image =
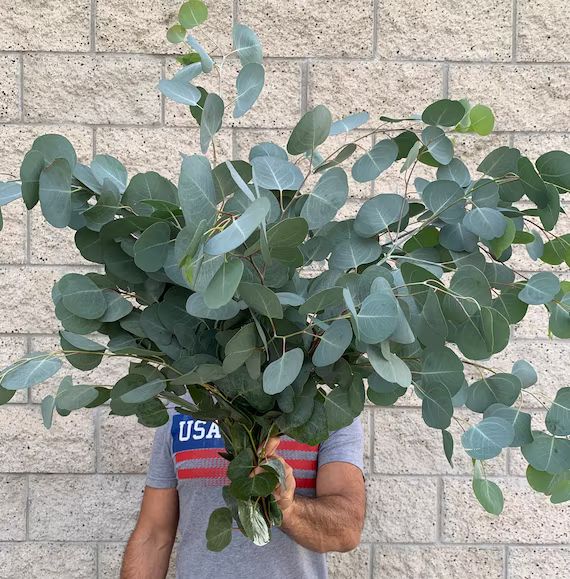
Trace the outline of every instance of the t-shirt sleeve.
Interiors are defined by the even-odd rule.
[[[364,437],[362,421],[359,415],[350,425],[330,433],[330,437],[320,445],[318,455],[318,466],[337,461],[351,463],[361,469],[364,475]]]
[[[168,423],[158,428],[155,432],[146,480],[146,485],[155,488],[173,488],[177,486],[177,479],[172,456],[171,447],[171,420]]]

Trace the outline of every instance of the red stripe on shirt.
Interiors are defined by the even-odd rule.
[[[296,479],[296,487],[299,488],[315,488],[316,486],[316,479],[308,479],[305,478],[301,479]]]
[[[195,459],[222,458],[219,454],[219,452],[224,449],[215,448],[213,449],[192,449],[184,451],[181,451],[175,454],[177,464],[178,463],[186,460]]]
[[[317,460],[313,460],[293,459],[285,458],[285,460],[293,469],[306,470],[317,470]]]
[[[292,440],[282,440],[278,447],[278,452],[281,450],[303,451],[310,452],[318,452],[319,446],[311,446]]]
[[[221,468],[202,468],[182,469],[178,469],[177,473],[179,479],[211,478],[225,478],[227,474],[227,467]]]

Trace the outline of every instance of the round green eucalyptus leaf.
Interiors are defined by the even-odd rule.
[[[205,154],[208,150],[214,136],[221,129],[224,112],[224,103],[220,96],[214,93],[209,93],[205,102],[202,114],[200,126],[200,139],[201,151]]]
[[[272,319],[283,319],[283,309],[278,298],[272,290],[265,286],[257,283],[241,282],[238,287],[238,292],[242,300],[247,304],[249,308],[254,310]]]
[[[570,154],[564,151],[558,150],[548,152],[538,157],[535,164],[542,178],[546,182],[551,183],[561,188],[566,191],[570,190]]]
[[[438,180],[427,184],[422,193],[422,198],[426,206],[438,217],[443,221],[447,223],[455,223],[460,222],[465,213],[465,193],[462,187],[458,185],[455,181],[443,180]]]
[[[102,264],[104,262],[103,251],[103,247],[98,233],[87,228],[82,228],[77,230],[74,238],[76,246],[79,250],[82,256],[89,261]]]
[[[287,151],[292,155],[299,155],[305,153],[310,153],[313,151],[326,140],[330,132],[332,121],[331,112],[323,105],[317,105],[316,107],[304,114],[293,130],[287,144]]]
[[[558,265],[564,262],[570,266],[570,233],[569,233],[550,240],[543,245],[543,251],[533,257],[536,259],[540,258],[544,262],[553,265]],[[535,232],[535,239],[542,241],[541,235]]]
[[[121,204],[130,207],[139,215],[149,215],[153,212],[153,208],[142,202],[145,200],[159,200],[164,201],[178,205],[177,188],[171,181],[153,171],[142,173],[138,173],[132,177],[121,199]]]
[[[486,479],[473,479],[473,487],[474,493],[477,499],[487,512],[494,515],[499,515],[503,510],[504,504],[504,500],[502,492],[498,485],[495,483]]]
[[[324,400],[324,405],[326,416],[327,427],[329,431],[334,431],[349,426],[362,411],[364,406],[365,398],[364,387],[361,379],[357,378],[347,384],[334,387]]]
[[[385,290],[376,292],[366,297],[361,306],[357,316],[357,322],[359,333],[359,339],[365,343],[370,344],[376,344],[385,340],[395,331],[398,323],[398,313],[397,302],[391,290]]]
[[[56,402],[58,409],[69,412],[83,408],[94,402],[98,398],[99,392],[94,387],[87,385],[72,385],[72,386],[58,393],[56,398]]]
[[[56,316],[63,326],[65,330],[78,334],[83,334],[81,335],[89,334],[98,330],[101,326],[101,320],[95,319],[87,319],[77,316],[66,309],[61,300],[55,304],[55,312]]]
[[[210,308],[215,309],[223,306],[230,302],[235,293],[242,278],[244,267],[243,262],[238,259],[230,259],[222,264],[213,277],[204,293],[204,302]]]
[[[304,178],[300,168],[284,159],[272,156],[257,156],[250,160],[253,168],[253,174],[254,182],[259,186],[269,190],[276,190],[280,191],[291,190],[297,190],[302,183]]]
[[[108,242],[104,244],[103,253],[105,264],[105,268],[106,272],[117,278],[133,284],[141,284],[146,282],[147,276],[144,271],[137,267],[131,255],[125,252],[120,244]],[[81,317],[88,317],[84,315]]]
[[[525,284],[523,288],[518,294],[518,298],[527,304],[534,305],[539,305],[547,303],[554,299],[560,288],[560,281],[552,272],[540,272],[533,275]]]
[[[211,309],[205,304],[203,295],[199,293],[195,293],[189,297],[186,305],[186,309],[189,314],[195,317],[200,318],[218,320],[228,320],[236,316],[240,310],[238,303],[232,300],[220,308]]]
[[[193,106],[197,105],[201,97],[201,92],[197,87],[188,82],[176,79],[161,79],[157,86],[161,93],[171,100],[184,105]]]
[[[220,507],[212,512],[209,519],[208,526],[206,531],[207,547],[209,551],[218,552],[226,548],[231,542],[233,534],[233,523],[232,514],[229,508],[225,507]]]
[[[553,434],[559,436],[566,436],[570,435],[570,388],[568,387],[559,389],[546,416],[545,423],[548,430]]]
[[[46,164],[44,154],[40,151],[33,149],[27,152],[20,167],[20,175],[23,199],[28,210],[32,209],[39,202],[39,181],[40,175]]]
[[[133,304],[115,291],[103,290],[104,296],[107,303],[107,308],[104,315],[97,321],[108,323],[117,321],[127,316],[133,309]],[[86,332],[75,332],[82,334]]]
[[[299,374],[304,360],[304,351],[300,348],[295,348],[284,353],[283,356],[272,362],[266,367],[263,373],[263,389],[265,393],[272,395],[280,393],[288,386],[293,383]]]
[[[561,473],[566,470],[570,469],[570,440],[563,438],[558,438],[542,432],[533,431],[533,435],[534,441],[521,447],[522,454],[532,467],[540,471],[544,471],[553,474]]]
[[[474,182],[471,187],[468,188],[467,194],[471,194],[471,198],[474,206],[481,208],[482,207],[496,208],[500,200],[499,193],[499,188],[495,181],[486,178],[482,178]]]
[[[299,313],[304,316],[310,313],[316,313],[330,307],[332,307],[342,303],[343,297],[343,291],[341,287],[335,286],[314,292],[299,308]]]
[[[376,373],[382,378],[389,382],[395,383],[404,388],[410,386],[412,379],[411,371],[405,362],[395,354],[391,353],[387,348],[369,345],[367,349],[367,354],[370,362]]]
[[[559,303],[553,302],[548,306],[550,310],[549,326],[549,330],[554,335],[560,338],[566,339],[570,338],[570,294],[566,294],[560,299]]]
[[[529,443],[533,440],[531,428],[531,416],[517,408],[513,408],[500,403],[496,403],[488,407],[484,412],[484,418],[492,416],[500,417],[510,423],[513,427],[515,435],[510,445],[512,447],[518,447]]]
[[[270,228],[267,232],[267,242],[270,248],[284,247],[291,248],[300,246],[306,238],[308,231],[308,226],[304,217],[294,217],[281,220]],[[245,253],[252,253],[250,251]]]
[[[137,240],[134,245],[134,261],[137,266],[144,271],[149,272],[155,272],[162,268],[166,260],[170,243],[170,226],[165,222],[158,222],[145,229]]]
[[[260,197],[254,201],[238,219],[221,232],[215,235],[207,241],[204,247],[204,251],[211,255],[220,255],[229,252],[243,244],[262,223],[270,210],[270,203],[266,198]]]
[[[520,157],[520,153],[519,149],[502,146],[490,152],[478,166],[477,170],[492,177],[502,177],[508,173],[517,173],[517,164]]]
[[[438,127],[432,126],[427,126],[422,132],[421,139],[427,150],[433,159],[442,165],[446,165],[452,161],[454,152],[452,142],[445,134],[443,130]]]
[[[452,396],[458,393],[465,380],[463,364],[457,355],[449,348],[444,346],[440,347],[432,347],[428,346],[424,351],[421,369],[413,373],[420,376],[422,387],[426,389],[437,384],[444,385]]]
[[[36,138],[31,146],[31,150],[38,151],[42,153],[46,165],[50,164],[57,159],[65,159],[68,163],[72,170],[77,162],[77,156],[73,147],[69,140],[62,135],[54,134],[45,134]]]
[[[503,373],[497,373],[490,376],[485,377],[475,382],[469,386],[467,394],[466,406],[475,412],[481,413],[485,411],[494,404],[499,403],[510,407],[519,397],[522,385],[519,378],[511,374]]]
[[[253,355],[257,348],[257,338],[258,334],[254,323],[249,323],[238,330],[238,331],[228,342],[225,347],[225,357],[223,363],[223,369],[228,375],[236,370],[243,364]]]
[[[320,336],[318,345],[313,355],[312,360],[313,364],[317,367],[327,366],[336,362],[344,353],[352,341],[352,330],[350,322],[345,319],[340,319],[334,321],[324,333]]]
[[[478,104],[472,107],[469,111],[470,129],[479,135],[486,136],[493,132],[494,122],[495,121],[493,113],[490,108],[484,105]]]
[[[487,207],[475,207],[466,214],[463,220],[463,225],[471,232],[485,240],[490,240],[501,237],[505,232],[509,220],[504,217],[501,212],[493,208]]]
[[[279,158],[286,161],[288,160],[288,154],[283,148],[272,142],[264,142],[256,144],[252,147],[249,153],[249,161],[251,162],[254,158],[259,157],[266,156]]]
[[[341,148],[335,156],[331,159],[318,165],[314,170],[315,174],[331,168],[342,163],[350,157],[357,149],[356,143],[349,143]]]
[[[62,365],[61,360],[49,353],[34,352],[27,355],[15,363],[0,371],[0,388],[10,391],[29,388],[45,381],[59,371]]]
[[[233,49],[238,55],[241,65],[244,66],[252,62],[262,64],[263,60],[262,48],[259,39],[253,30],[245,25],[237,23],[233,25],[232,33],[233,45]]]
[[[128,174],[126,169],[122,163],[112,156],[104,154],[95,155],[91,164],[91,171],[100,184],[104,186],[105,180],[109,181],[118,192],[122,194],[126,188],[128,180]]]
[[[349,132],[368,122],[370,116],[368,112],[360,112],[358,113],[354,113],[332,123],[329,135],[333,136]]]
[[[355,162],[352,168],[352,177],[359,182],[366,182],[374,180],[394,163],[398,155],[398,144],[392,139],[383,139],[377,143],[367,152]]]
[[[170,43],[174,44],[178,44],[184,41],[186,33],[186,29],[179,24],[175,24],[168,29],[167,34],[167,39]]]
[[[301,216],[307,221],[309,228],[313,230],[318,229],[333,220],[339,209],[343,207],[348,196],[348,180],[345,171],[339,167],[334,167],[323,174],[308,197],[301,210]]]
[[[432,428],[445,429],[449,427],[453,413],[453,406],[451,396],[449,390],[442,384],[434,383],[428,386],[420,388],[420,392],[422,395],[422,416],[425,423]]]
[[[510,335],[509,323],[506,317],[499,311],[491,307],[483,306],[478,314],[468,316],[458,329],[458,334],[455,341],[463,354],[473,359],[485,359],[489,357],[493,354],[501,351],[507,346]]]
[[[265,78],[265,70],[262,64],[254,63],[249,63],[242,68],[239,73],[236,82],[236,93],[235,105],[233,114],[235,118],[239,118],[251,109],[257,100],[263,89]]]
[[[39,197],[42,213],[47,221],[56,228],[63,228],[68,226],[70,222],[72,209],[71,186],[71,181],[72,177],[71,168],[67,160],[63,159],[56,159],[43,169],[39,177]]]
[[[71,273],[63,276],[58,283],[58,288],[62,298],[62,302],[66,309],[76,316],[87,319],[99,319],[104,315],[107,308],[107,303],[104,295],[101,289],[90,279],[82,274]]]
[[[150,400],[165,390],[166,386],[166,382],[162,379],[159,378],[136,387],[124,393],[121,397],[124,402],[130,404],[138,404]]]
[[[438,167],[436,174],[438,180],[449,180],[454,181],[462,187],[468,187],[471,181],[469,170],[465,164],[459,158],[453,158],[448,164]]]
[[[408,214],[409,208],[408,202],[400,195],[387,193],[383,193],[366,201],[360,208],[355,219],[354,225],[354,229],[357,234],[364,237],[371,237],[386,229],[391,225],[402,219]]]
[[[464,432],[461,439],[464,448],[468,455],[477,460],[485,460],[493,458],[499,455],[503,449],[510,445],[514,437],[514,430],[511,424],[502,418],[492,416],[484,419]]]
[[[372,403],[378,406],[391,406],[401,397],[407,392],[407,389],[396,385],[395,390],[386,393],[378,392],[374,390],[369,388],[367,391],[367,396]]]
[[[423,112],[421,116],[422,121],[429,125],[450,127],[455,125],[460,122],[466,113],[465,108],[460,101],[447,99],[442,99],[430,104]]]
[[[533,385],[537,382],[538,378],[536,371],[532,365],[528,361],[524,360],[517,360],[513,365],[512,369],[512,373],[520,379],[523,388],[527,388]]]
[[[21,184],[17,182],[13,181],[12,182],[0,183],[0,207],[12,202],[22,197]]]
[[[178,18],[181,25],[186,29],[191,29],[205,22],[208,16],[208,9],[205,3],[200,0],[188,0],[179,8]]]
[[[329,267],[338,270],[346,270],[356,268],[361,265],[375,261],[380,257],[382,251],[378,241],[374,238],[364,238],[359,236],[355,236],[335,245],[328,260]]]

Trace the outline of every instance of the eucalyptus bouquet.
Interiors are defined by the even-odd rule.
[[[224,440],[230,484],[223,489],[227,506],[213,512],[207,534],[209,549],[222,550],[231,540],[233,520],[255,544],[265,544],[282,515],[271,494],[283,474],[277,461],[263,458],[263,444],[272,436],[284,435],[314,445],[361,414],[367,398],[374,404],[389,407],[410,391],[419,397],[426,426],[441,430],[443,452],[451,463],[455,441],[448,428],[454,419],[464,428],[460,443],[474,464],[473,492],[488,512],[500,514],[504,499],[498,486],[485,477],[484,463],[509,447],[519,447],[528,462],[528,483],[555,503],[570,500],[570,388],[561,388],[548,408],[545,431],[532,429],[530,414],[520,410],[538,377],[529,362],[518,360],[509,372],[497,372],[483,362],[508,345],[511,326],[523,320],[529,306],[543,306],[549,317],[549,333],[560,338],[570,338],[570,284],[547,270],[527,277],[509,266],[513,245],[524,245],[532,258],[553,265],[570,263],[570,235],[552,233],[562,211],[559,198],[570,190],[570,155],[562,151],[547,152],[533,162],[514,147],[498,147],[481,161],[474,176],[454,153],[454,134],[490,134],[495,120],[489,107],[464,100],[437,100],[420,113],[401,118],[379,117],[377,127],[364,133],[376,137],[372,148],[364,148],[364,135],[351,139],[352,130],[371,123],[365,111],[334,121],[326,106],[309,109],[294,128],[285,149],[270,141],[255,145],[246,159],[218,160],[215,145],[226,111],[239,118],[251,108],[262,91],[265,75],[260,41],[251,29],[238,23],[233,28],[233,51],[215,61],[189,31],[207,20],[207,7],[199,0],[183,3],[178,22],[168,32],[169,41],[187,44],[191,50],[177,58],[181,66],[172,79],[160,80],[159,89],[166,97],[187,106],[200,127],[201,155],[183,155],[178,185],[152,171],[128,177],[125,167],[111,155],[96,155],[89,166],[79,163],[72,144],[61,135],[39,136],[21,162],[20,179],[0,185],[1,204],[22,198],[29,211],[39,202],[44,217],[53,227],[75,229],[75,243],[84,258],[103,267],[98,272],[65,274],[53,287],[54,310],[61,323],[61,351],[32,353],[0,372],[0,404],[7,403],[18,389],[33,387],[60,371],[63,357],[75,368],[90,371],[107,355],[131,358],[128,373],[113,386],[76,384],[64,376],[56,394],[46,396],[41,404],[47,428],[53,416],[109,403],[112,415],[136,415],[141,424],[155,428],[168,422],[167,406],[218,423]],[[372,182],[395,164],[404,176],[405,191],[379,193],[362,204],[354,218],[335,220],[349,198],[349,182],[344,167],[354,159],[350,172],[355,182]],[[240,65],[233,96],[225,98],[198,85],[202,73],[222,74],[225,61]],[[454,416],[454,408],[464,406],[481,416],[471,427]],[[321,151],[328,137],[344,134],[344,143],[326,156]],[[468,384],[465,369],[475,367],[480,377]],[[430,179],[413,176],[421,164],[430,170]],[[205,155],[212,151],[214,167]]]

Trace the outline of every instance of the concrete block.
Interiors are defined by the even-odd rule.
[[[174,45],[168,42],[166,36],[168,29],[177,22],[178,10],[183,3],[179,0],[162,0],[156,1],[136,0],[126,3],[120,0],[98,0],[97,5],[96,34],[96,46],[98,51],[152,53],[173,53],[180,54],[188,52],[188,46],[184,44]],[[190,32],[202,43],[206,49],[218,54],[217,45],[227,54],[231,49],[232,0],[219,0],[215,2],[207,2],[208,10],[208,18],[205,23]]]
[[[19,51],[23,50],[58,51],[88,51],[90,46],[90,0],[30,0],[23,2],[3,3],[0,7],[0,50]]]
[[[328,571],[330,579],[345,579],[364,578],[369,576],[371,562],[370,557],[371,546],[363,544],[356,549],[346,553],[332,552],[327,555]]]
[[[442,97],[442,65],[429,63],[407,63],[376,61],[365,62],[333,60],[311,64],[309,71],[309,107],[323,104],[329,107],[336,119],[355,112],[368,111],[371,116],[370,127],[379,126],[378,117],[382,115],[398,117],[421,111],[432,102]]]
[[[25,539],[26,535],[26,515],[28,488],[25,476],[13,475],[0,475],[0,541],[21,541]]]
[[[566,131],[570,129],[570,112],[567,104],[570,79],[570,68],[560,65],[462,64],[451,64],[449,72],[449,98],[468,98],[473,102],[479,102],[491,107],[496,117],[496,129],[510,131]]]
[[[564,0],[519,0],[517,4],[517,59],[523,61],[562,61],[566,62],[570,60],[570,42],[567,32],[567,14],[568,6]]]
[[[530,488],[523,478],[511,478],[493,479],[502,488],[505,498],[505,509],[500,516],[489,515],[479,504],[473,493],[470,479],[458,478],[444,478],[442,501],[442,540],[446,543],[483,543],[488,544],[531,543],[557,543],[566,544],[569,538],[568,533],[570,526],[570,512],[562,505],[552,505],[544,495],[540,495]]]
[[[374,4],[371,0],[356,0],[342,8],[333,0],[320,0],[309,2],[298,0],[280,3],[269,3],[256,0],[238,0],[239,17],[241,22],[251,27],[259,36],[266,56],[277,57],[342,57],[367,58],[372,57]]]
[[[558,579],[565,576],[570,566],[570,547],[550,547],[530,546],[528,547],[513,547],[508,549],[508,566],[510,579]]]
[[[113,475],[30,475],[29,522],[29,538],[35,541],[124,541],[130,536],[138,515],[144,486],[144,477],[136,475],[123,476]]]
[[[293,60],[269,60],[264,63],[266,75],[264,89],[254,107],[245,115],[237,120],[232,117],[233,106],[229,108],[224,120],[226,126],[274,128],[293,127],[298,121],[301,115],[301,67],[299,63]],[[216,73],[202,76],[196,84],[203,87],[207,90],[216,92],[222,97],[225,103],[231,103],[235,97],[235,81],[239,67],[234,59],[229,59],[224,66],[222,75],[221,90]],[[165,106],[165,121],[167,125],[196,127],[196,122],[189,112],[188,107],[166,99]],[[166,78],[171,78],[180,66],[175,60],[167,61],[166,72]]]
[[[93,579],[96,575],[96,546],[78,543],[74,544],[26,542],[20,543],[0,543],[0,579],[14,579],[18,578],[43,579]]]
[[[413,578],[432,579],[451,579],[455,577],[469,577],[473,579],[503,579],[503,552],[502,548],[472,547],[449,547],[440,545],[428,546],[398,545],[399,546],[378,545],[375,550],[373,577],[380,579],[409,579]]]
[[[48,430],[43,425],[40,408],[35,406],[12,405],[0,407],[0,460],[3,470],[16,473],[39,472],[58,473],[95,472],[95,431],[92,411],[87,410],[73,413],[66,417],[55,416],[52,428]]]
[[[15,121],[19,119],[20,115],[20,63],[17,55],[9,55],[0,55],[0,86],[2,87],[0,93],[0,121]]]
[[[107,408],[102,408],[100,423],[98,472],[105,473],[135,473],[146,474],[152,446],[155,430],[141,425],[137,421],[136,417],[127,417],[108,415]]]
[[[368,479],[367,484],[367,516],[362,538],[363,542],[410,543],[430,543],[436,539],[437,504],[437,483],[435,479],[424,477],[420,478],[408,477],[383,477],[378,479]]]
[[[477,4],[446,2],[431,0],[423,3],[420,11],[414,2],[403,4],[393,0],[385,0],[379,3],[378,14],[378,53],[382,58],[405,59],[496,61],[511,60],[512,22],[512,0],[484,0]]]
[[[127,168],[130,177],[139,172],[155,171],[177,183],[182,160],[181,154],[201,154],[199,142],[199,128],[186,128],[182,130],[170,127],[152,128],[131,128],[105,127],[97,129],[97,153],[111,154],[120,160]],[[215,143],[218,162],[232,158],[231,130],[223,130],[215,136]],[[212,148],[210,147],[208,158],[213,162]]]
[[[120,55],[111,56],[99,54],[81,55],[68,55],[32,53],[24,56],[24,117],[26,121],[45,121],[99,124],[158,124],[160,120],[160,93],[156,87],[160,78],[161,62],[159,57]]]

